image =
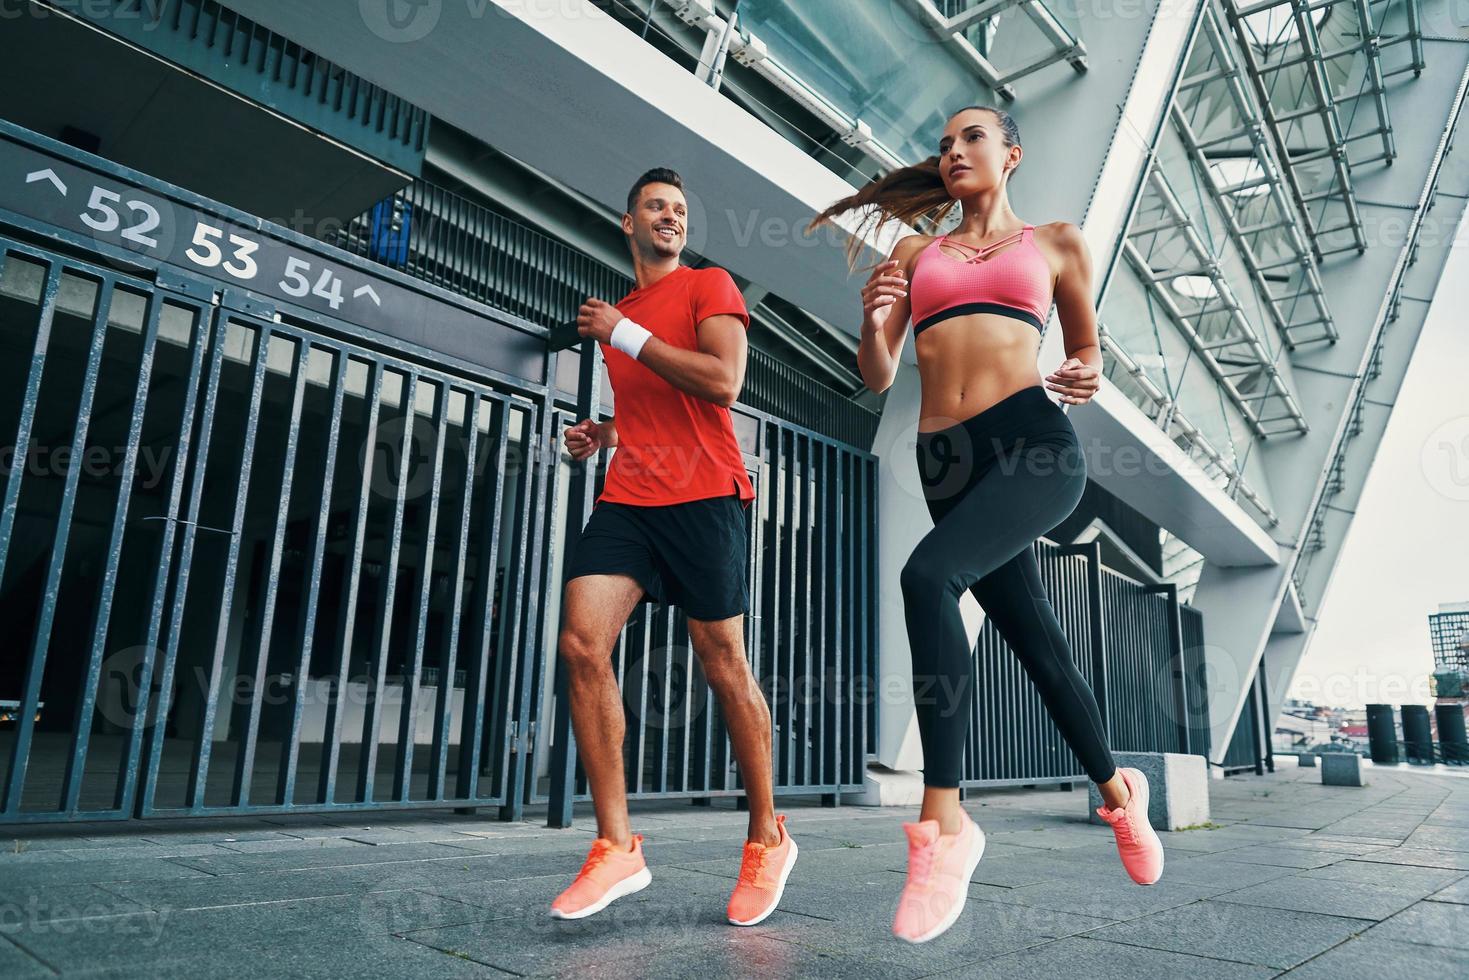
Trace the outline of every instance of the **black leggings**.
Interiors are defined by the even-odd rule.
[[[1104,783],[1116,771],[1094,695],[1072,660],[1071,651],[1040,578],[1033,545],[1037,537],[1051,530],[1074,511],[1086,483],[1085,463],[1077,436],[1066,415],[1039,384],[1017,391],[971,418],[936,432],[917,432],[917,461],[924,497],[936,525],[918,544],[900,573],[912,659],[915,705],[923,749],[925,786],[958,787],[975,693],[974,657],[958,605],[963,589],[970,590],[1035,684],[1054,722],[1092,780]]]

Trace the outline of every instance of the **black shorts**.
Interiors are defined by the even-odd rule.
[[[626,574],[645,588],[641,601],[680,606],[690,619],[719,620],[749,612],[748,557],[750,506],[742,504],[736,494],[675,504],[647,506],[601,501],[596,504],[575,548],[565,579],[594,574]]]

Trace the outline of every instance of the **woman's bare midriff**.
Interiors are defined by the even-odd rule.
[[[1032,325],[1018,319],[990,314],[972,314],[944,320],[931,326],[915,338],[915,351],[921,382],[919,432],[935,432],[970,418],[1023,388],[1044,384],[1036,364],[1040,334]]]

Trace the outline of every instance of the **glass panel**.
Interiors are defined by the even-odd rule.
[[[947,45],[932,35],[902,2],[872,2],[815,3],[796,6],[774,0],[745,0],[740,7],[740,25],[764,42],[775,60],[844,114],[867,122],[879,142],[901,159],[913,163],[935,154],[944,123],[952,112],[982,99],[974,71]]]

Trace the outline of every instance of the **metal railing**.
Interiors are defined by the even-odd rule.
[[[1179,605],[1174,585],[1145,585],[1102,566],[1098,542],[1060,547],[1041,541],[1034,545],[1043,581],[1070,645],[1074,662],[1095,693],[1112,749],[1120,751],[1208,753],[1208,708],[1203,693],[1203,617],[1195,610]],[[978,683],[961,784],[968,787],[1074,781],[1086,779],[1020,664],[995,626],[986,618],[975,649]]]
[[[0,211],[0,440],[20,449],[0,476],[0,609],[9,624],[0,674],[0,823],[244,813],[494,806],[508,819],[546,798],[547,681],[555,666],[553,539],[569,518],[559,508],[560,430],[571,418],[545,385],[466,362],[291,302],[244,290],[224,278],[113,245],[24,212]],[[778,790],[834,795],[860,785],[875,729],[870,689],[875,639],[876,460],[864,450],[743,405],[739,425],[759,429],[748,461],[761,495],[750,559],[757,600],[748,624],[751,657],[776,706]],[[696,718],[687,754],[668,730],[644,724],[630,743],[648,763],[640,795],[738,794],[714,707]],[[21,151],[70,161],[107,186],[145,194],[171,219],[174,196],[238,229],[246,217],[61,144],[6,127],[0,162]],[[406,280],[317,242],[322,260],[398,299]],[[837,695],[808,702],[789,682],[808,678]],[[313,244],[282,229],[260,228],[304,255]],[[626,651],[653,635],[635,622],[621,642]],[[447,306],[453,298],[425,286],[416,296]],[[534,369],[556,378],[554,352]]]

